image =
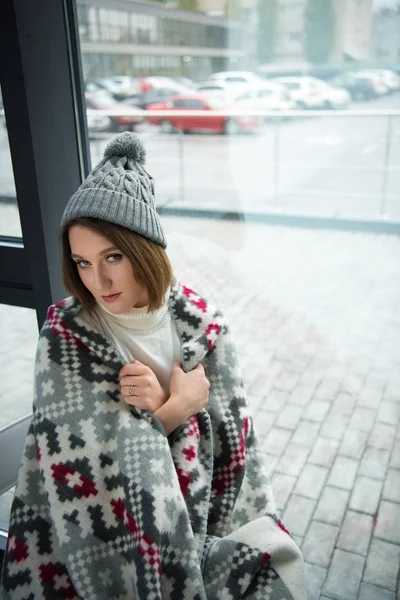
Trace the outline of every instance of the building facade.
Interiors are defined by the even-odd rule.
[[[244,67],[246,62],[246,52],[243,46],[244,42],[243,27],[241,22],[223,17],[191,11],[185,11],[155,2],[134,2],[127,0],[78,0],[78,13],[84,75],[87,79],[112,75],[130,75],[143,76],[156,75],[185,76],[198,80],[206,77],[214,71]]]
[[[78,10],[84,73],[86,79],[116,75],[148,76],[153,75],[186,76],[196,81],[206,78],[213,72],[223,70],[247,69],[258,70],[259,32],[258,14],[259,2],[276,2],[276,15],[274,41],[274,64],[306,65],[305,36],[308,0],[236,0],[234,14],[240,15],[240,19],[226,17],[229,12],[228,0],[196,0],[196,10],[179,10],[179,1],[159,2],[148,0],[78,0]],[[332,0],[335,13],[334,35],[329,62],[339,65],[349,60],[363,61],[370,58],[372,49],[372,0]],[[381,40],[379,52],[396,55],[399,36],[395,39],[395,25],[384,21],[381,28],[383,32],[393,31],[392,42]],[[377,26],[375,39],[380,38]]]
[[[332,59],[336,62],[342,63],[348,61],[364,61],[371,58],[372,44],[372,0],[335,0],[336,23],[334,48],[332,52]]]

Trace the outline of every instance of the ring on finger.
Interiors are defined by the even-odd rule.
[[[130,385],[132,386],[129,386],[129,388],[128,392],[130,396],[134,396],[136,395],[135,391],[134,386]]]

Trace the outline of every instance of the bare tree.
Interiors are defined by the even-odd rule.
[[[258,59],[260,64],[273,60],[275,51],[276,29],[277,5],[277,0],[258,0],[258,30],[257,49]]]
[[[305,16],[305,51],[307,59],[314,63],[324,63],[328,61],[334,44],[335,24],[335,12],[332,0],[308,0]]]

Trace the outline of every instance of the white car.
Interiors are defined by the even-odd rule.
[[[110,93],[116,97],[123,98],[131,96],[140,92],[141,90],[141,86],[139,81],[137,78],[129,76],[112,76],[103,78],[99,81],[106,90]]]
[[[373,70],[360,72],[365,76],[371,75],[379,78],[383,84],[389,92],[396,91],[400,89],[400,76],[395,72],[388,69],[382,69],[378,70]]]
[[[370,80],[373,84],[377,96],[382,96],[388,93],[389,90],[381,75],[379,73],[371,71],[360,71],[355,74],[356,77]]]
[[[107,131],[111,129],[112,122],[109,116],[103,115],[99,115],[97,111],[93,109],[87,108],[87,120],[89,135],[96,132]]]
[[[348,108],[351,102],[351,96],[349,92],[344,88],[332,85],[322,80],[314,79],[315,84],[322,95],[324,99],[324,108],[329,109],[343,109]]]
[[[149,76],[144,78],[144,83],[148,85],[152,89],[164,88],[168,88],[175,89],[177,93],[184,93],[180,91],[184,89],[187,91],[189,87],[169,77],[165,76]]]
[[[248,71],[224,71],[214,73],[208,78],[212,81],[228,85],[235,89],[240,93],[246,91],[252,87],[262,85],[266,81],[255,73]]]
[[[255,87],[241,95],[236,99],[235,106],[240,107],[247,107],[251,110],[268,111],[285,111],[295,109],[295,103],[291,98],[290,94],[286,87],[282,84],[270,82],[272,83],[265,83],[259,87]]]
[[[279,77],[272,80],[276,83],[284,84],[290,94],[291,99],[295,102],[297,108],[302,109],[319,109],[325,107],[325,99],[322,91],[316,83],[317,79],[310,77]]]
[[[222,82],[210,80],[202,82],[196,85],[196,91],[206,96],[211,99],[215,97],[217,101],[225,102],[227,104],[232,103],[242,92],[241,88],[238,90],[235,86]]]

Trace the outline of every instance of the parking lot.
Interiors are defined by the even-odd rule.
[[[400,116],[392,116],[389,122],[386,112],[400,109],[400,92],[366,103],[353,103],[350,111],[338,111],[326,116],[305,114],[303,118],[294,118],[286,121],[268,122],[255,134],[229,136],[210,134],[161,134],[157,126],[140,125],[137,130],[145,140],[147,151],[147,168],[155,178],[158,206],[240,213],[271,213],[365,220],[400,221]],[[9,199],[15,195],[6,129],[0,128],[0,195]],[[20,227],[15,202],[2,202],[0,197],[0,234],[20,236]],[[100,160],[111,133],[100,133],[90,141],[92,165]],[[358,116],[352,116],[351,111],[356,111]]]

